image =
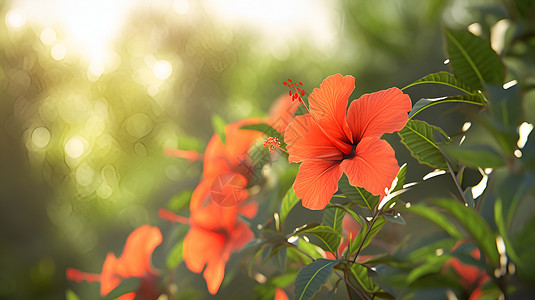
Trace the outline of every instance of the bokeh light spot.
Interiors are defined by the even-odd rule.
[[[99,197],[104,199],[108,199],[113,194],[113,190],[108,184],[104,183],[98,188],[96,192]]]
[[[31,137],[32,142],[36,147],[41,149],[45,147],[49,144],[51,135],[50,136],[50,131],[45,127],[38,127],[33,130]]]
[[[188,1],[189,0],[175,0],[173,3],[173,10],[178,14],[185,14],[189,11],[190,5]]]
[[[83,162],[79,166],[76,171],[76,179],[77,183],[83,186],[87,186],[91,184],[92,183],[94,178],[95,172],[87,163]]]
[[[164,60],[159,60],[154,63],[152,70],[157,79],[164,80],[168,78],[169,78],[173,70],[171,65],[168,61]]]
[[[67,53],[66,49],[63,45],[59,44],[57,44],[53,46],[51,50],[51,55],[54,60],[59,61],[65,58]]]
[[[48,28],[43,29],[40,34],[40,38],[41,42],[45,45],[53,45],[56,40],[56,33],[52,28],[46,27]]]
[[[14,9],[11,9],[5,16],[5,21],[8,26],[15,29],[22,27],[26,22],[27,18],[26,15],[19,11]]]
[[[73,136],[65,145],[65,151],[68,156],[75,159],[80,157],[83,153],[85,149],[84,143],[84,139],[78,136]]]
[[[130,116],[126,121],[126,129],[129,134],[134,137],[139,139],[147,135],[153,128],[152,121],[150,117],[143,113],[137,113]]]

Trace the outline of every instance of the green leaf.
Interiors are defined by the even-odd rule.
[[[444,28],[443,30],[446,42],[446,49],[449,56],[451,68],[456,77],[470,87],[474,89],[483,90],[483,84],[486,83],[498,85],[502,85],[505,75],[505,70],[501,62],[499,57],[491,47],[490,42],[474,35],[465,29],[459,30]]]
[[[499,267],[499,254],[496,245],[496,235],[491,230],[489,226],[475,210],[451,199],[440,199],[433,201],[434,204],[447,210],[463,227],[473,238],[485,254],[491,264],[495,267]]]
[[[181,239],[169,252],[167,256],[166,265],[168,269],[173,269],[177,267],[183,260],[183,256],[182,252],[183,248],[183,239]]]
[[[401,137],[401,141],[409,150],[412,156],[416,158],[420,163],[425,164],[434,168],[445,170],[448,168],[444,157],[440,150],[438,145],[435,141],[435,135],[440,136],[449,142],[449,138],[440,128],[430,125],[424,121],[414,120],[409,120],[403,129],[398,132],[399,136]]]
[[[496,225],[499,233],[502,237],[506,246],[507,251],[507,255],[511,257],[515,262],[520,262],[520,259],[517,254],[509,238],[505,223],[505,217],[503,213],[502,201],[499,197],[495,203],[494,209],[494,213]]]
[[[443,268],[446,261],[451,258],[447,255],[437,256],[429,256],[427,260],[422,264],[415,268],[411,270],[407,277],[407,283],[411,284],[422,277],[429,274],[438,274]]]
[[[477,90],[469,87],[454,77],[454,75],[448,72],[442,71],[436,73],[430,74],[412,83],[401,89],[404,90],[410,87],[421,84],[430,83],[445,85],[455,88],[468,94],[476,95]]]
[[[479,94],[474,95],[460,95],[454,96],[444,97],[433,99],[427,99],[425,98],[420,100],[414,105],[412,109],[409,113],[409,119],[412,119],[415,115],[419,113],[425,109],[438,104],[445,103],[464,103],[477,105],[484,106],[487,104],[484,98]]]
[[[452,144],[448,145],[444,145],[443,149],[447,154],[461,162],[464,165],[476,168],[478,167],[483,168],[497,168],[505,165],[505,160],[503,156],[493,148],[488,145],[459,145]]]
[[[361,244],[362,244],[361,250],[365,248],[371,241],[371,240],[380,230],[386,222],[386,218],[379,216],[369,231],[368,235],[365,237],[366,233],[368,230],[369,226],[368,222],[362,222],[362,228],[351,244],[350,253],[351,254],[355,253],[358,249]]]
[[[268,137],[274,137],[278,139],[281,144],[281,148],[285,149],[286,148],[286,144],[284,141],[284,136],[275,129],[269,125],[265,123],[258,123],[260,124],[256,124],[246,125],[239,128],[241,129],[258,131],[263,133]]]
[[[317,245],[326,251],[328,251],[336,255],[340,241],[343,235],[335,231],[332,227],[326,226],[321,225],[319,226],[309,226],[301,230],[297,231],[295,235],[309,234],[313,235],[319,239],[319,243]]]
[[[167,205],[167,208],[172,211],[177,212],[186,207],[189,203],[192,195],[192,191],[188,190],[189,191],[184,191],[181,193],[173,196],[169,201]]]
[[[505,90],[501,85],[485,85],[488,92],[489,110],[495,120],[497,120],[507,126],[514,126],[515,128],[521,124],[524,119],[522,97],[520,93],[520,88],[516,85]]]
[[[342,223],[344,216],[346,212],[342,209],[332,206],[328,206],[324,211],[322,223],[324,225],[333,228],[333,230],[339,233],[343,232],[342,231]]]
[[[295,194],[293,187],[290,187],[285,195],[282,200],[280,212],[280,221],[283,226],[285,221],[285,220],[288,214],[291,210],[299,201],[300,200]]]
[[[366,292],[371,294],[380,290],[380,287],[376,285],[368,273],[368,269],[364,266],[358,263],[353,263],[355,264],[352,264],[350,269],[351,273],[357,281],[359,284]]]
[[[428,206],[420,204],[410,206],[406,211],[420,216],[425,218],[434,223],[440,227],[450,235],[458,240],[462,239],[463,235],[459,231],[452,223],[449,219],[434,209]]]
[[[215,133],[217,133],[220,137],[223,144],[225,144],[226,139],[225,132],[226,123],[222,117],[216,114],[213,114],[211,119],[213,128]]]
[[[339,263],[339,261],[320,258],[306,266],[301,269],[297,275],[295,283],[295,287],[294,294],[296,300],[301,300],[310,299],[321,287],[325,283],[332,272],[334,266]]]
[[[339,188],[342,192],[349,200],[355,204],[368,209],[369,209],[370,213],[376,205],[380,198],[370,193],[363,188],[351,186],[347,177],[345,174],[343,174],[338,184]]]
[[[68,289],[66,292],[66,300],[80,300],[80,299],[72,290]]]

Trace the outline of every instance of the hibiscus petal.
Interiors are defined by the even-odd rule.
[[[200,273],[208,262],[215,257],[219,258],[223,249],[223,246],[225,242],[225,238],[221,235],[214,232],[193,227],[190,230],[184,239],[183,250],[183,255],[185,263],[189,270],[196,273]]]
[[[389,188],[392,182],[397,175],[399,168],[397,161],[395,157],[395,153],[391,146],[386,141],[373,137],[366,137],[359,142],[356,148],[356,152],[354,157],[350,159],[345,159],[341,164],[341,170],[347,174],[350,184],[356,186],[364,188],[371,193],[375,195],[385,195],[385,188]]]
[[[197,186],[194,190],[190,201],[190,211],[193,212],[201,208],[207,204],[210,203],[209,198],[209,189],[211,184],[211,180],[203,179]]]
[[[131,233],[126,242],[123,253],[119,259],[119,261],[122,267],[119,275],[125,278],[132,277],[140,277],[145,273],[153,273],[151,265],[151,258],[154,250],[162,241],[162,235],[160,231],[157,227],[152,227],[144,224],[143,226],[139,227]]]
[[[288,125],[291,121],[300,105],[300,101],[293,101],[291,96],[285,94],[277,99],[270,109],[269,112],[269,116],[268,124],[283,135]]]
[[[342,174],[338,161],[311,160],[307,160],[302,162],[295,180],[293,187],[297,197],[301,199],[304,207],[315,210],[323,209],[330,201],[333,195],[338,189],[338,182]]]
[[[312,93],[309,97],[310,110],[316,120],[324,131],[345,154],[351,153],[351,146],[349,145],[352,141],[352,137],[346,119],[346,112],[348,100],[355,86],[355,78],[349,75],[344,77],[339,74],[327,77],[322,83],[319,88],[314,89]]]
[[[109,252],[103,264],[101,275],[101,281],[100,292],[101,296],[105,296],[114,289],[121,283],[121,279],[118,275],[118,270],[122,267],[121,265],[113,253]]]
[[[295,118],[288,126],[285,133],[284,139],[287,144],[287,150],[289,154],[289,162],[299,162],[308,159],[341,160],[344,154],[333,144],[331,140],[326,137],[319,126],[315,123],[310,115],[303,115]]]
[[[386,90],[364,95],[350,104],[347,114],[347,121],[353,135],[354,142],[358,142],[365,137],[380,137],[385,133],[391,133],[402,129],[408,121],[408,113],[411,109],[411,98],[396,87]]]
[[[230,238],[228,242],[229,246],[228,250],[232,252],[234,251],[238,251],[246,244],[251,241],[255,237],[250,229],[245,223],[241,221],[237,221],[234,229],[231,234]],[[229,256],[226,257],[227,260],[231,254],[229,252]]]
[[[247,199],[248,193],[245,187],[247,184],[247,179],[242,175],[238,173],[229,172],[225,172],[220,174],[213,179],[210,186],[210,190],[209,194],[212,201],[224,207],[230,207],[235,206]]]
[[[225,264],[226,262],[220,259],[214,258],[207,266],[203,274],[207,284],[208,290],[212,295],[216,294],[223,280],[224,276]]]

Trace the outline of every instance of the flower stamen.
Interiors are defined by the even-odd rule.
[[[264,141],[263,145],[264,147],[268,147],[269,152],[271,153],[275,151],[275,149],[279,149],[282,151],[287,152],[279,146],[281,146],[281,144],[277,137],[269,137]]]

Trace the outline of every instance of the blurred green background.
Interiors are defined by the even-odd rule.
[[[4,17],[0,27],[0,299],[62,299],[69,287],[81,295],[98,290],[98,285],[75,284],[65,281],[64,272],[67,266],[98,273],[108,250],[120,254],[125,239],[135,227],[147,223],[157,225],[164,231],[164,244],[156,249],[153,264],[164,269],[165,256],[171,246],[165,239],[168,224],[159,220],[156,212],[176,194],[195,186],[201,174],[201,164],[164,156],[163,147],[202,150],[213,132],[210,120],[214,112],[230,122],[246,117],[265,115],[272,102],[287,91],[281,83],[288,78],[301,81],[309,93],[326,77],[337,72],[356,76],[357,87],[352,99],[364,93],[396,86],[402,87],[430,73],[446,70],[440,24],[467,26],[479,15],[480,5],[501,5],[492,1],[400,0],[351,1],[314,0],[278,1],[81,1],[49,1],[14,0],[0,2],[0,13]],[[419,180],[432,169],[418,164],[400,144],[396,135],[386,137],[396,149],[399,163],[409,162],[407,182]],[[457,131],[449,124],[462,124],[464,115],[455,110],[441,109],[422,115],[448,131]],[[438,178],[430,181],[425,190],[416,188],[410,193],[415,200],[454,190],[452,180]],[[409,90],[413,103],[422,97],[442,96],[447,90],[427,87]],[[195,275],[196,285],[203,286],[202,277]],[[183,276],[193,275],[181,269]]]

